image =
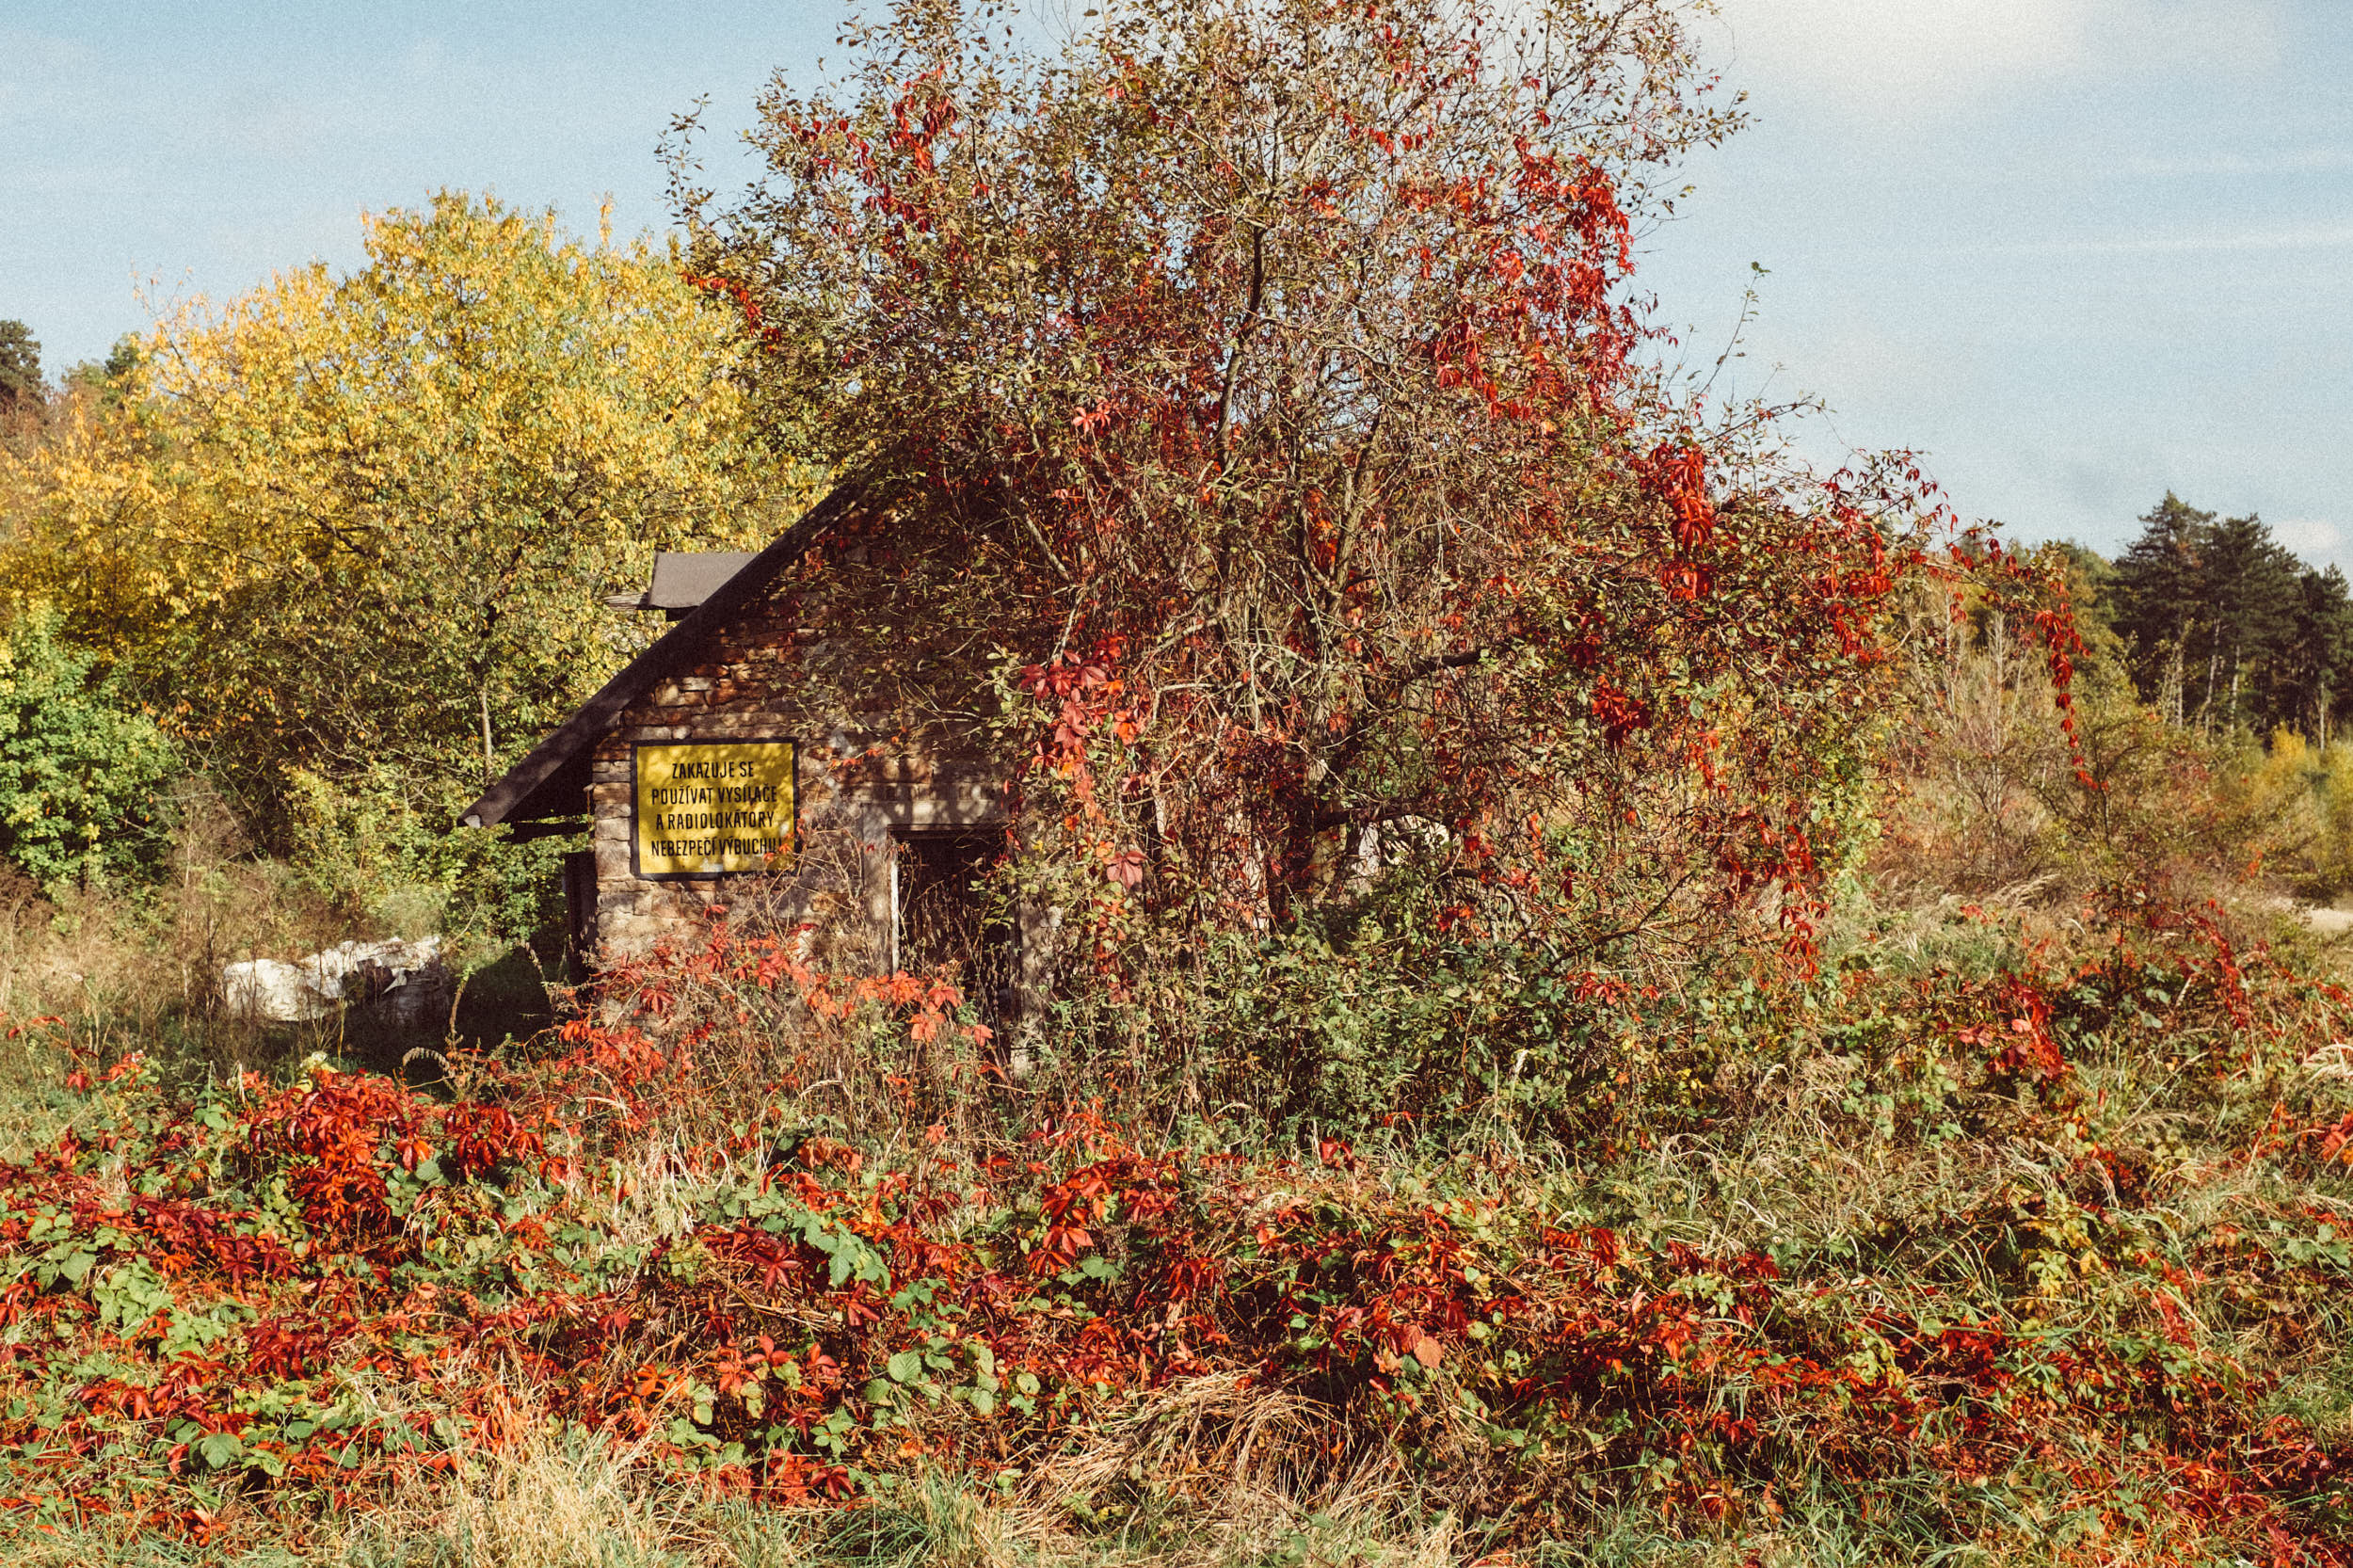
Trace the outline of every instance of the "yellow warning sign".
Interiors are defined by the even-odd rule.
[[[789,864],[796,848],[795,744],[789,741],[724,741],[637,744],[633,749],[633,864],[636,875],[648,878],[720,875],[766,870]]]

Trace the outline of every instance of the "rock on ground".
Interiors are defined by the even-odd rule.
[[[222,971],[222,996],[230,1014],[261,1021],[282,1023],[317,1020],[346,1005],[362,1009],[374,1019],[395,1026],[413,1027],[427,1022],[437,1008],[446,1008],[451,996],[451,976],[441,957],[438,936],[413,941],[350,941],[294,962],[261,958],[230,964]]]

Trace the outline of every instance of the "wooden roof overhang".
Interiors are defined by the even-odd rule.
[[[458,826],[478,828],[582,818],[595,746],[627,710],[696,650],[707,634],[724,626],[753,602],[816,541],[856,507],[862,494],[855,485],[838,486],[636,657],[460,814]]]

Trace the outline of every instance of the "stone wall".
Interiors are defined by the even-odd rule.
[[[881,646],[857,624],[891,625],[890,617],[856,614],[858,602],[830,572],[816,582],[792,576],[731,624],[711,634],[604,735],[593,754],[589,807],[596,873],[598,958],[604,962],[644,952],[664,937],[686,938],[715,904],[737,922],[803,931],[803,938],[829,967],[873,969],[888,963],[892,912],[889,859],[893,831],[988,824],[1003,820],[1002,775],[980,760],[969,726],[911,720],[904,684],[891,680],[910,661],[908,637]],[[799,857],[791,869],[768,875],[652,881],[633,875],[632,851],[632,746],[642,742],[784,738],[798,743]]]

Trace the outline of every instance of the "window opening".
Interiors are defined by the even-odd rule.
[[[981,883],[1003,851],[1002,830],[906,830],[893,835],[891,872],[891,961],[894,968],[908,972],[945,971],[981,1015],[981,1021],[1001,1033],[1016,1008],[1019,946],[1014,923],[990,908]]]

